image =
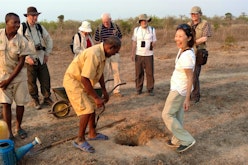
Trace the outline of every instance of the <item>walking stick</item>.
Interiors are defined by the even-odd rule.
[[[77,136],[74,136],[67,138],[54,142],[53,142],[34,151],[30,152],[30,155],[35,155],[40,153],[44,151],[45,151],[45,150],[58,145],[63,143],[77,138]],[[111,127],[116,124],[120,123],[126,120],[126,118],[122,118],[124,119],[121,119],[111,123],[95,129],[97,130],[101,130],[105,128]],[[87,134],[88,134],[88,132],[84,133]]]

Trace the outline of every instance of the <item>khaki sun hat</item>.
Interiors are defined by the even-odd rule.
[[[32,7],[28,7],[27,9],[27,13],[23,15],[26,17],[28,16],[26,15],[38,15],[42,13],[38,12],[36,8],[31,6]]]
[[[197,13],[202,14],[201,8],[198,6],[194,6],[193,8],[192,6],[191,13],[192,14],[199,14]]]
[[[91,26],[90,22],[86,21],[83,21],[81,25],[78,29],[81,31],[86,32],[92,32]]]
[[[151,20],[152,19],[145,14],[141,14],[140,16],[139,14],[139,19],[138,23],[140,23],[140,21],[146,20],[144,21],[150,22]]]

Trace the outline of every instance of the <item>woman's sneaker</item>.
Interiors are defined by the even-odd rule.
[[[186,146],[182,145],[181,145],[175,150],[180,153],[186,151],[187,150],[194,145],[196,141],[195,140],[190,144]]]

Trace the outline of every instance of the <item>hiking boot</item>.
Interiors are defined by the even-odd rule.
[[[54,102],[52,101],[50,97],[46,98],[44,98],[43,104],[47,105],[52,106]]]
[[[175,150],[180,153],[186,151],[187,150],[194,145],[196,141],[195,140],[190,144],[186,146],[182,145],[181,145]]]
[[[146,94],[148,96],[154,96],[154,94],[153,90],[148,90]]]
[[[154,92],[153,91],[149,91],[149,96],[154,96]]]
[[[170,141],[172,140],[168,140],[166,143],[166,145],[172,148],[178,148],[179,146],[180,145],[174,144]]]
[[[136,95],[141,95],[142,93],[142,91],[136,91]]]
[[[36,109],[38,110],[41,109],[41,105],[40,104],[39,99],[33,99],[34,103],[35,110]]]

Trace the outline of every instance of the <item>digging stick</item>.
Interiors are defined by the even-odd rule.
[[[96,121],[94,126],[96,129],[97,124],[101,114],[105,111],[105,106],[103,106],[103,107],[99,114],[97,115],[96,116]],[[110,95],[117,87],[121,85],[125,85],[127,83],[125,82],[123,83],[117,84],[112,90],[108,92],[108,95]],[[106,81],[111,81],[114,79],[110,79],[110,80],[105,81],[108,82]]]
[[[64,139],[54,142],[42,147],[42,148],[37,149],[37,150],[32,152],[32,153],[29,154],[33,155],[38,154],[42,152],[46,149],[48,149],[55,146],[63,143],[77,138],[77,136],[74,136]],[[97,130],[101,130],[105,128],[111,127],[116,124],[117,124],[126,120],[126,118],[122,118],[124,119],[121,119],[111,123],[95,129]],[[88,134],[88,132],[84,133],[87,134]]]

